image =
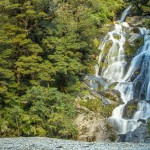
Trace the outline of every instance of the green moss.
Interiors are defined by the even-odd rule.
[[[136,55],[136,53],[139,47],[140,48],[143,44],[144,46],[144,41],[143,37],[136,39],[133,43],[133,45],[129,44],[129,42],[126,42],[124,46],[126,55],[128,56],[126,57],[132,57],[135,53]]]
[[[146,27],[150,29],[150,19],[146,19],[144,24],[145,26]]]
[[[110,49],[112,46],[112,41],[108,41],[105,46],[103,52],[102,50],[103,58],[101,62],[99,67],[100,67],[101,70],[103,67],[106,68],[108,67],[108,62],[107,64],[104,60],[106,59],[107,54],[108,54]]]
[[[121,37],[120,35],[114,35],[114,38],[118,40],[122,38]]]
[[[108,63],[102,62],[101,62],[99,67],[101,68],[105,67],[103,68],[106,68],[108,67]]]
[[[86,95],[90,94],[89,90],[87,89],[85,89],[81,91],[80,94],[82,95]]]
[[[133,46],[132,46],[127,42],[126,41],[124,48],[125,46],[125,50],[126,56],[130,57],[131,56],[134,54],[135,54],[135,50]]]
[[[100,91],[104,90],[104,86],[99,85],[98,89],[96,90]]]
[[[150,132],[150,117],[147,121],[147,126],[149,134]]]
[[[128,117],[131,118],[132,118],[133,115],[137,109],[137,105],[135,104],[131,104],[133,105],[129,105],[127,109],[128,109],[127,114]]]
[[[102,109],[102,101],[99,99],[93,99],[91,100],[82,100],[80,101],[80,105],[81,105],[92,111],[96,113],[100,112]]]
[[[104,116],[106,118],[110,117],[112,114],[112,112],[116,106],[117,105],[112,104],[111,105],[107,105],[103,107],[101,112],[102,116]]]
[[[143,45],[144,45],[144,38],[142,37],[140,38],[139,38],[134,41],[135,45],[135,49],[137,49]]]
[[[103,55],[107,55],[109,51],[112,46],[112,41],[108,41],[105,46],[105,47],[103,51]]]
[[[116,82],[112,83],[110,86],[109,84],[109,89],[114,89],[115,87],[118,83],[119,82]]]
[[[102,92],[102,95],[106,98],[113,101],[117,101],[120,100],[121,101],[120,93],[118,91],[112,90],[106,90]]]
[[[143,11],[142,15],[144,15],[149,14],[150,10],[150,7],[148,6],[143,6],[141,7]]]
[[[111,134],[111,136],[109,138],[111,142],[115,142],[116,140],[116,135],[115,134]]]

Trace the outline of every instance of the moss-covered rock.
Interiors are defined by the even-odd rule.
[[[127,62],[130,62],[132,57],[137,53],[139,48],[144,45],[144,38],[143,36],[139,34],[139,29],[137,28],[132,28],[131,32],[128,36],[128,40],[125,42],[124,46],[126,57]]]
[[[126,42],[124,46],[125,50],[125,55],[126,53],[127,58],[131,58],[135,53],[136,50],[135,50],[134,46],[129,44],[129,42]]]
[[[138,100],[132,99],[134,100],[129,101],[125,106],[123,110],[123,118],[127,119],[131,119],[136,111],[137,111]]]
[[[145,22],[145,27],[149,29],[150,29],[150,17],[146,19]]]
[[[127,22],[133,27],[140,27],[138,26],[143,27],[147,27],[144,25],[148,24],[145,22],[149,22],[150,18],[150,16],[128,16],[126,19]]]
[[[75,124],[77,125],[79,133],[78,140],[87,141],[91,142],[92,141],[115,141],[118,137],[115,130],[114,130],[108,122],[107,119],[108,118],[112,115],[112,112],[116,106],[117,107],[122,102],[119,91],[113,90],[114,89],[104,90],[99,84],[99,88],[95,90],[91,90],[87,82],[90,82],[85,80],[85,84],[84,82],[83,85],[79,95],[78,96],[75,101],[76,113],[77,116],[75,120]]]
[[[94,91],[90,91],[90,89],[88,93],[86,90],[85,94],[83,91],[81,95],[80,93],[80,97],[78,97],[76,101],[79,105],[84,107],[90,111],[95,112],[93,113],[97,113],[102,117],[107,118],[111,116],[112,114],[113,109],[122,103],[121,96],[120,98],[120,93],[118,91],[114,90],[110,90]]]
[[[122,39],[121,38],[121,36],[116,34],[113,36],[116,40]]]
[[[150,135],[150,116],[147,120],[147,128]]]
[[[111,90],[115,88],[115,86],[119,83],[117,82],[112,82],[114,83],[110,84],[108,88]]]
[[[125,44],[125,50],[126,56],[130,58],[137,53],[137,51],[140,47],[144,45],[144,39],[145,38],[141,37],[136,39],[131,43],[128,42],[128,40]]]
[[[111,101],[112,103],[112,101],[116,103],[121,104],[122,102],[121,96],[119,91],[112,89],[106,89],[108,90],[99,91],[100,94]]]

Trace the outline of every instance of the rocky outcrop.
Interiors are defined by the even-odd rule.
[[[121,104],[122,102],[121,96],[119,91],[112,89],[106,89],[108,90],[98,91],[99,94],[108,99],[109,99],[110,103],[113,104]]]
[[[123,135],[120,135],[120,137],[119,142],[127,142],[142,143],[150,143],[150,132],[147,127],[147,124],[143,123],[139,126],[139,127],[132,132],[131,131]]]
[[[86,81],[84,85],[83,83],[83,87],[80,93],[76,99],[75,102],[77,116],[74,122],[77,126],[79,134],[78,136],[78,140],[91,142],[92,141],[115,141],[118,137],[116,131],[112,128],[107,119],[107,118],[111,116],[113,109],[122,103],[121,97],[119,92],[115,90],[111,89],[104,89],[100,90],[100,89],[95,90],[89,88],[87,83]]]
[[[143,24],[145,27],[145,23],[149,18],[150,20],[150,16],[133,16],[129,17],[129,15],[126,19],[126,23],[127,21],[131,26],[136,27],[141,26],[142,28]]]
[[[117,135],[115,131],[109,124],[107,120],[102,116],[101,115],[88,110],[88,109],[82,106],[78,105],[77,108],[77,112],[78,114],[76,119],[75,120],[75,124],[77,125],[79,133],[78,140],[91,142],[92,141],[115,141],[117,139]]]

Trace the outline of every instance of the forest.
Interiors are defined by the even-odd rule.
[[[74,105],[74,101],[82,87],[82,81],[85,75],[94,73],[93,67],[96,61],[96,57],[99,52],[98,47],[100,43],[100,40],[107,30],[105,29],[108,24],[111,24],[120,17],[121,12],[129,5],[133,5],[134,15],[149,15],[150,0],[130,0],[126,1],[120,0],[1,0],[0,3],[0,59],[0,137],[25,136],[43,136],[65,138],[77,138],[78,132],[73,120],[76,115],[76,111]],[[148,21],[146,26],[150,27],[150,21]]]

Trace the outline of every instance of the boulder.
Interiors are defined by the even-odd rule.
[[[142,143],[150,143],[150,131],[148,129],[148,125],[146,123],[142,123],[139,127],[132,132],[131,131],[123,135],[118,135],[120,136],[120,140],[119,138],[118,142],[127,142]]]
[[[138,107],[138,104],[144,104],[143,107],[148,107],[149,108],[150,106],[150,101],[148,100],[144,101],[146,100],[133,99],[129,101],[128,101],[124,107],[123,112],[123,116],[121,116],[125,119],[132,119],[133,117],[133,116],[137,110],[140,111]],[[144,122],[146,121],[144,119],[140,119],[137,121]],[[146,112],[148,115],[148,111]],[[147,111],[148,110],[150,109],[147,109]]]
[[[130,101],[128,101],[123,110],[123,116],[121,116],[125,119],[131,119],[136,111],[137,110],[138,100],[134,99]]]

